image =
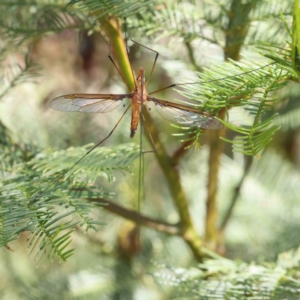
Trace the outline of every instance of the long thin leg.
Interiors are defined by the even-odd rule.
[[[127,86],[129,91],[131,91],[131,89],[127,83],[125,79],[117,65],[114,61],[111,54],[111,44],[110,42],[109,53],[108,57],[113,64],[116,69],[121,77],[123,81],[126,85]],[[128,59],[129,61],[129,53],[127,43],[126,32],[127,28],[126,19],[125,20],[125,46]],[[135,78],[133,70],[131,65],[130,63],[130,67],[132,75],[132,76],[134,80],[135,87],[137,87],[136,78]]]
[[[63,177],[77,165],[90,153],[101,144],[110,137],[123,118],[131,106],[131,104],[130,104],[120,118],[109,134],[103,139],[94,146],[88,151],[74,164],[66,171],[62,174],[54,181],[50,184],[43,190],[42,190],[39,192],[37,194],[31,202],[34,202],[38,195],[42,194],[43,193],[56,183],[57,181]]]
[[[112,50],[111,52],[112,44],[110,40],[109,45],[109,52],[108,57],[113,64],[115,68],[121,77],[123,81],[127,87],[130,92],[132,90],[127,83],[125,79],[117,65],[114,61],[111,54]],[[106,25],[105,26],[107,29]]]
[[[111,55],[109,53],[108,57],[113,64],[116,69],[121,77],[123,81],[126,85],[129,91],[131,90],[131,89],[127,83],[126,82],[120,70],[114,61]]]
[[[160,53],[146,46],[135,41],[129,37],[131,41],[151,51],[156,53],[155,57],[151,70],[150,74],[145,84],[145,86],[147,86],[153,74],[154,69],[156,65],[156,64],[159,54]]]
[[[157,149],[154,142],[151,134],[147,125],[144,115],[142,113],[142,118],[145,125],[146,129],[151,141],[152,145],[154,149],[154,151],[152,150],[147,151],[143,151],[143,153],[157,153]]]
[[[225,77],[218,78],[210,81],[203,81],[203,83],[209,83],[218,81],[223,80],[229,78],[234,78],[243,75],[251,73],[261,69],[269,66],[275,64],[275,62],[273,62],[271,63],[258,68],[242,73]],[[166,89],[171,88],[176,86],[187,85],[198,84],[202,82],[186,82],[188,83],[173,84],[155,91],[152,92],[147,95],[149,95],[162,91]]]
[[[144,184],[143,177],[143,164],[144,162],[143,157],[144,155],[142,150],[143,148],[143,129],[142,122],[140,122],[140,147],[139,166],[139,170],[138,191],[138,196],[137,211],[139,216],[141,213],[141,201],[143,197],[144,187],[143,182]],[[141,103],[140,118],[143,114],[143,102],[144,96],[143,98],[144,86],[144,78],[141,78],[141,92],[140,96]],[[140,223],[140,219],[137,219],[137,233],[136,240],[138,246],[140,242],[141,228]],[[145,77],[144,76],[144,72],[141,72],[141,76]]]
[[[159,55],[159,52],[155,51],[155,50],[148,47],[144,45],[133,40],[130,36],[131,35],[128,35],[129,39],[136,44],[149,50],[156,53],[155,57],[151,70],[150,74],[145,84],[145,88],[147,86],[153,74],[154,69]]]

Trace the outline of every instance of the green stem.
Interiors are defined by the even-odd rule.
[[[219,239],[219,233],[217,226],[217,189],[218,177],[220,166],[220,156],[221,156],[224,143],[219,137],[225,135],[225,128],[224,131],[216,132],[210,132],[209,145],[210,150],[209,159],[208,192],[206,202],[206,243],[212,249],[216,249]],[[229,20],[227,29],[225,31],[225,37],[226,43],[224,51],[225,60],[231,59],[234,60],[239,60],[241,50],[248,32],[249,24],[249,15],[251,10],[255,8],[256,1],[250,2],[244,4],[239,0],[232,0],[230,9],[228,13]],[[221,111],[218,116],[223,119],[225,111]]]
[[[209,133],[209,146],[210,150],[209,159],[208,185],[207,189],[206,210],[206,228],[205,236],[206,244],[210,249],[216,249],[218,239],[217,220],[218,215],[217,208],[217,199],[218,179],[220,164],[220,157],[223,151],[224,142],[220,138],[220,136],[224,136],[225,128],[219,131],[213,131]]]
[[[198,236],[194,227],[192,223],[191,218],[188,207],[188,201],[184,192],[183,188],[181,184],[178,168],[173,165],[172,157],[169,157],[164,147],[159,138],[159,133],[154,123],[151,119],[149,113],[145,111],[145,118],[148,125],[148,128],[151,133],[152,137],[155,142],[157,150],[156,157],[163,172],[173,200],[175,206],[176,206],[180,219],[179,225],[181,234],[180,235],[190,247],[194,255],[197,260],[201,261],[205,255],[204,254],[201,249],[203,245],[202,239]],[[149,135],[146,135],[149,140],[150,141]]]
[[[225,60],[231,59],[238,61],[240,58],[240,53],[249,29],[249,16],[250,12],[254,9],[256,5],[256,1],[249,1],[248,3],[244,3],[240,0],[233,0],[228,14],[229,21],[227,29],[225,32],[225,37],[226,43],[224,51]]]
[[[192,64],[194,68],[194,70],[199,72],[203,71],[202,69],[197,63],[194,56],[194,51],[192,47],[190,42],[189,41],[185,41],[185,44],[188,51],[188,54],[190,61]]]
[[[238,199],[238,197],[240,194],[241,189],[243,185],[244,181],[248,174],[252,165],[253,157],[251,156],[246,156],[245,154],[245,161],[246,159],[245,166],[243,175],[240,180],[240,181],[234,190],[234,193],[230,202],[230,204],[226,211],[223,219],[221,222],[220,229],[219,227],[220,235],[223,236],[224,234],[224,230],[225,232],[228,223],[233,213],[233,211]]]
[[[180,235],[189,246],[197,260],[201,261],[205,255],[201,250],[202,246],[202,240],[197,234],[195,229],[192,223],[190,214],[188,208],[188,202],[180,181],[179,172],[173,167],[172,160],[168,155],[166,150],[160,140],[158,131],[150,115],[147,110],[143,110],[144,117],[148,125],[148,128],[155,142],[157,150],[156,157],[164,174],[175,205],[177,209],[180,219],[179,225]],[[116,58],[121,73],[122,73],[127,85],[133,88],[134,86],[134,80],[132,76],[130,64],[127,54],[119,20],[115,18],[111,18],[105,27],[110,37],[115,58]],[[146,134],[147,138],[150,139],[149,135]]]

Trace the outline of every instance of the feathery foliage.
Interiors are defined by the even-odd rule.
[[[0,5],[1,7],[1,19],[0,23],[1,27],[1,32],[7,39],[15,41],[15,45],[20,45],[26,41],[35,39],[50,33],[59,32],[64,29],[69,29],[84,28],[84,25],[76,15],[71,15],[68,11],[67,1],[37,1],[21,0],[19,1],[1,1]]]
[[[154,275],[158,283],[162,285],[170,286],[174,287],[171,297],[192,297],[195,299],[205,299],[209,300],[214,299],[263,299],[267,300],[296,299],[298,298],[300,284],[299,280],[294,278],[294,272],[298,272],[297,268],[299,261],[299,250],[285,253],[281,255],[277,264],[264,266],[253,264],[247,264],[240,262],[236,262],[226,259],[209,260],[192,269],[182,269],[168,268],[165,266],[160,266],[161,270]]]
[[[260,53],[272,61],[257,62],[244,58],[243,64],[232,61],[223,65],[213,66],[198,74],[201,79],[194,85],[187,85],[181,93],[193,102],[198,108],[207,110],[213,113],[224,109],[227,111],[236,106],[243,107],[252,119],[251,124],[231,124],[230,119],[223,124],[238,134],[235,140],[223,139],[232,144],[234,151],[243,153],[247,155],[257,155],[271,141],[274,134],[280,127],[273,122],[277,113],[269,114],[278,102],[274,96],[276,91],[282,89],[291,80],[297,80],[297,74],[293,68],[292,51],[288,50],[281,46],[270,44],[272,40],[266,36],[262,37],[260,31],[267,32],[272,32],[272,38],[275,33],[277,41],[286,36],[286,30],[291,24],[291,7],[285,1],[279,8],[264,1],[252,1],[250,5],[256,6],[251,12],[249,18],[249,23],[253,25],[247,37],[246,45],[251,45],[261,36],[260,42],[266,46],[259,45]],[[208,42],[207,43],[217,45],[221,48],[226,48],[226,42],[224,38],[224,20],[227,16],[228,7],[213,3],[202,2],[202,9],[198,8],[196,3],[172,2],[160,7],[152,6],[136,20],[129,20],[130,29],[138,35],[156,35],[158,40],[170,36],[171,40],[181,41],[186,46],[189,59],[197,71],[201,68],[196,64],[192,44]],[[201,134],[201,128],[183,128],[182,136],[190,136],[181,140],[186,141],[192,139],[196,142]],[[269,22],[265,15],[271,15],[279,26],[275,30],[273,22]],[[244,39],[231,41],[238,45]],[[244,25],[244,20],[240,20],[241,24],[236,23],[236,27]],[[287,16],[283,23],[280,19],[280,16]],[[272,30],[266,30],[265,26],[272,26]],[[259,27],[254,25],[256,21],[260,21]],[[191,80],[184,80],[183,82],[191,82]],[[159,20],[154,24],[153,19]],[[214,10],[214,15],[210,14]]]
[[[268,67],[261,68],[261,65],[256,65],[248,62],[248,64],[231,62],[231,64],[226,64],[212,68],[203,74],[198,86],[187,87],[187,91],[183,94],[190,99],[193,99],[196,104],[197,98],[204,102],[201,108],[210,111],[221,109],[229,109],[236,106],[243,106],[245,110],[253,120],[251,126],[242,126],[245,124],[239,124],[235,125],[228,122],[223,122],[227,127],[240,134],[234,142],[224,138],[224,140],[233,144],[234,151],[241,152],[248,155],[257,155],[269,142],[274,134],[280,127],[272,125],[275,115],[264,120],[264,117],[268,111],[273,108],[277,100],[272,96],[276,90],[283,88],[287,84],[283,81],[290,76],[287,72],[282,71],[272,64]],[[215,80],[223,78],[220,82]],[[199,136],[198,131],[195,136]],[[236,77],[236,74],[242,74]]]
[[[158,77],[160,82],[150,82],[149,87],[159,89],[170,79],[177,82],[194,82],[180,88],[180,93],[189,99],[189,104],[214,114],[227,127],[229,134],[221,138],[233,146],[233,158],[223,155],[221,169],[216,171],[212,164],[216,159],[201,155],[207,148],[203,147],[199,160],[190,160],[189,167],[196,172],[191,176],[175,155],[163,161],[172,166],[171,181],[167,191],[165,180],[155,168],[155,163],[149,165],[151,191],[147,193],[146,210],[153,218],[144,218],[156,231],[174,232],[178,237],[169,239],[145,231],[144,243],[150,245],[142,254],[148,257],[162,258],[172,265],[195,266],[187,245],[194,237],[182,216],[182,206],[169,203],[170,191],[184,183],[189,195],[187,215],[192,214],[190,223],[205,223],[205,194],[210,194],[210,182],[220,187],[219,198],[221,214],[225,215],[230,202],[237,198],[239,205],[230,218],[233,225],[229,229],[227,251],[232,255],[243,252],[242,259],[256,258],[260,255],[271,260],[281,251],[298,246],[296,214],[297,193],[299,174],[283,156],[273,151],[264,151],[262,161],[256,161],[248,170],[242,154],[259,156],[267,146],[272,147],[271,139],[276,140],[281,126],[286,130],[299,128],[298,97],[290,93],[290,82],[298,82],[299,66],[299,27],[292,19],[292,7],[290,1],[164,1],[95,1],[20,0],[0,2],[0,61],[2,65],[0,95],[5,100],[12,88],[36,78],[41,69],[36,67],[35,56],[41,40],[64,31],[85,33],[89,36],[105,35],[109,20],[114,17],[127,18],[130,37],[160,52],[157,68],[168,69]],[[21,232],[29,232],[30,255],[40,264],[45,257],[51,260],[57,255],[63,262],[72,255],[71,236],[73,229],[83,225],[85,230],[97,230],[108,218],[96,215],[102,200],[112,196],[102,188],[104,179],[111,182],[116,172],[129,173],[129,167],[139,155],[139,147],[129,145],[108,149],[97,149],[73,168],[71,173],[65,173],[88,151],[88,146],[74,147],[66,150],[42,149],[12,135],[1,122],[0,131],[1,178],[0,211],[0,245],[9,247]],[[178,295],[174,285],[179,285],[184,297],[216,299],[239,297],[277,299],[298,297],[297,264],[285,267],[278,260],[277,267],[240,263],[218,258],[214,261],[206,260],[195,270],[171,268],[172,276],[166,280],[172,286],[166,293]],[[59,282],[60,293],[74,298],[100,296],[112,299],[122,294],[148,295],[145,287],[121,283],[123,279],[129,280],[133,273],[135,282],[142,272],[142,281],[149,283],[147,262],[133,269],[132,260],[127,264],[116,259],[116,252],[106,249],[119,248],[111,241],[118,229],[111,223],[103,234],[109,236],[109,242],[97,241],[97,249],[94,254],[83,254],[84,259],[93,256],[92,268],[100,253],[111,257],[102,262],[108,266],[98,277],[91,271],[73,273],[83,284],[78,287],[76,296],[70,288],[75,281],[73,276]],[[201,128],[183,128],[182,140],[196,143],[204,132]],[[43,113],[45,130],[51,132],[56,125],[59,140],[59,124],[51,124],[52,116]],[[84,55],[74,60],[76,76],[81,77]],[[40,111],[44,110],[43,103],[54,97],[49,90],[41,92]],[[201,224],[195,233],[199,236],[197,247],[202,248],[205,225]],[[93,81],[88,76],[79,84],[70,85],[70,93]],[[133,197],[134,191],[122,182],[118,187]],[[34,291],[42,299],[47,293],[36,283]],[[86,283],[97,277],[98,294]],[[133,53],[144,54],[145,49],[129,43]],[[255,241],[249,242],[247,234],[251,229],[258,232]],[[56,286],[50,275],[44,273],[46,286]],[[266,222],[261,225],[254,216],[258,211]],[[162,191],[151,182],[157,179],[163,186]],[[133,221],[132,211],[127,210],[125,217]],[[281,227],[275,230],[274,219],[281,221]],[[220,63],[220,57],[223,53],[228,62]],[[273,235],[257,246],[266,234]],[[101,68],[110,73],[109,69],[101,62]],[[177,195],[183,196],[183,189],[177,189]],[[67,88],[63,84],[54,91]],[[165,140],[167,134],[163,132],[160,137]],[[86,130],[84,122],[78,126]],[[300,20],[294,8],[295,19]],[[105,83],[105,87],[111,83],[109,78]],[[130,234],[125,241],[132,241]],[[155,218],[169,221],[159,222]],[[20,99],[14,97],[15,104]],[[120,277],[120,269],[125,270]],[[237,61],[242,56],[242,63]]]
[[[111,15],[117,16],[121,18],[125,18],[134,15],[138,12],[140,13],[146,10],[148,5],[154,1],[150,0],[136,1],[137,0],[123,1],[118,0],[108,1],[98,1],[98,2],[91,0],[84,1],[80,0],[72,0],[68,5],[74,5],[74,10],[80,12],[80,13],[85,12],[91,17],[93,18],[94,22],[104,17]]]
[[[110,150],[103,148],[95,150],[87,159],[76,166],[72,173],[62,177],[73,164],[74,158],[78,160],[86,151],[87,146],[77,149],[70,149],[49,154],[36,153],[26,154],[28,148],[14,143],[8,130],[2,125],[1,154],[2,167],[1,204],[0,218],[1,222],[1,231],[0,242],[3,246],[16,239],[20,233],[26,231],[30,232],[29,241],[30,254],[35,253],[35,258],[39,263],[46,254],[51,261],[55,255],[64,261],[74,252],[65,248],[71,243],[71,232],[75,225],[85,226],[85,230],[97,230],[97,225],[104,224],[96,220],[97,216],[91,217],[92,209],[98,206],[91,202],[87,202],[85,198],[111,197],[109,193],[103,192],[98,185],[93,186],[96,179],[103,174],[112,181],[114,171],[129,172],[128,166],[139,156],[138,148],[131,146],[123,146]],[[91,187],[87,190],[82,188],[87,186],[82,184],[88,177]]]
[[[196,69],[200,69],[195,63],[194,51],[191,43],[197,41],[204,41],[217,45],[222,48],[226,47],[226,41],[222,38],[224,21],[228,7],[213,3],[202,2],[202,9],[197,8],[197,3],[184,3],[173,1],[161,6],[152,1],[131,1],[127,2],[109,1],[97,2],[90,0],[88,1],[72,1],[64,8],[63,4],[52,2],[46,4],[37,1],[33,6],[27,1],[21,2],[23,18],[17,18],[19,4],[13,3],[4,3],[13,13],[10,21],[4,18],[6,23],[2,25],[4,32],[14,39],[19,36],[26,39],[70,28],[86,28],[93,31],[99,26],[98,20],[106,16],[113,15],[123,17],[130,17],[128,21],[132,34],[142,35],[141,33],[156,35],[158,39],[169,36],[177,40],[182,40],[187,49],[191,61]],[[221,66],[216,66],[199,76],[204,79],[192,86],[187,86],[183,93],[188,99],[195,100],[195,105],[199,107],[197,101],[201,102],[200,108],[204,108],[214,113],[223,109],[227,110],[235,106],[241,106],[254,117],[251,125],[237,124],[223,123],[229,128],[237,133],[237,137],[234,141],[225,140],[232,143],[234,151],[241,152],[247,155],[257,155],[269,142],[274,134],[279,128],[273,121],[276,115],[274,114],[265,119],[265,115],[276,103],[272,96],[276,90],[282,89],[286,82],[292,78],[296,80],[297,75],[293,68],[292,53],[285,51],[284,56],[290,58],[290,63],[284,61],[280,52],[284,47],[276,47],[275,51],[264,55],[275,62],[274,66],[269,66],[264,70],[260,68],[271,63],[255,63],[251,61],[246,61],[242,64],[231,62]],[[271,14],[274,18],[280,20],[280,15],[273,5],[268,7],[269,2],[261,1],[255,3],[255,10],[250,7],[249,24],[259,21],[267,22],[266,14]],[[277,36],[283,36],[286,29],[290,24],[290,20],[285,20],[276,31]],[[280,6],[281,16],[289,16],[291,9],[285,2]],[[256,40],[263,24],[251,30],[251,40]],[[200,128],[195,128],[184,133],[189,134],[194,133],[194,141],[196,142],[201,132]],[[265,37],[264,42],[267,48],[265,50],[269,51],[272,46]],[[231,42],[237,44],[244,41],[245,37]],[[24,24],[15,24],[15,20],[21,20]],[[40,16],[33,19],[32,14]],[[245,20],[239,20],[243,26]],[[211,31],[216,35],[211,37]],[[15,80],[10,80],[12,86]],[[31,22],[40,22],[33,24],[28,24]],[[249,40],[246,44],[253,44]],[[243,71],[247,74],[240,75]],[[290,35],[291,39],[296,38]]]

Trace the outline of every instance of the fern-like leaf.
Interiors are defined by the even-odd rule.
[[[51,260],[57,255],[63,262],[73,253],[73,249],[66,249],[71,241],[71,230],[75,225],[84,226],[86,231],[90,229],[97,230],[103,223],[95,218],[92,214],[100,203],[89,202],[85,199],[112,197],[109,193],[104,192],[100,187],[94,184],[87,189],[85,184],[81,185],[82,178],[89,177],[91,184],[104,174],[111,180],[114,171],[129,172],[129,166],[139,155],[139,148],[131,145],[123,146],[110,150],[104,148],[96,149],[78,165],[74,168],[73,173],[68,175],[62,180],[61,175],[67,171],[77,159],[86,153],[86,147],[56,152],[49,156],[39,154],[36,158],[24,163],[7,167],[7,173],[0,189],[0,246],[5,246],[13,240],[17,239],[19,232],[30,231],[29,243],[30,253],[39,264],[46,255]],[[14,169],[18,169],[18,175],[14,175]]]
[[[249,155],[257,155],[259,151],[265,147],[279,127],[272,124],[275,115],[264,120],[266,113],[274,107],[276,100],[273,96],[274,92],[282,87],[287,83],[286,79],[291,75],[285,70],[279,70],[273,63],[265,68],[255,64],[231,62],[231,64],[226,64],[219,66],[214,66],[201,75],[201,79],[198,85],[194,85],[188,86],[182,94],[196,103],[201,103],[200,108],[213,113],[221,109],[228,109],[235,106],[239,107],[243,106],[246,111],[252,119],[252,126],[244,126],[231,124],[229,119],[227,122],[222,121],[226,126],[241,135],[234,141],[224,140],[233,144],[233,150]],[[194,133],[197,138],[201,129],[200,128]]]
[[[153,1],[147,0],[140,1],[134,0],[127,1],[115,0],[110,0],[100,1],[96,2],[92,0],[88,0],[84,1],[80,0],[74,0],[70,2],[70,5],[74,5],[73,9],[76,11],[82,12],[86,11],[89,12],[91,18],[95,20],[102,18],[108,15],[113,15],[121,18],[125,18],[134,15],[139,12],[146,10],[148,5]]]

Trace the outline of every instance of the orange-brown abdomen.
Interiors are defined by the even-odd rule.
[[[132,99],[131,97],[132,105],[132,113],[131,128],[131,132],[130,137],[133,138],[137,129],[139,121],[139,117],[141,110],[141,106],[147,101],[147,97],[148,95],[145,88],[144,83],[144,71],[142,67],[141,66],[137,80],[137,84],[135,88],[132,92]]]
[[[140,106],[137,106],[133,105],[132,110],[131,127],[130,139],[131,138],[133,138],[137,129],[139,121],[140,111]]]

